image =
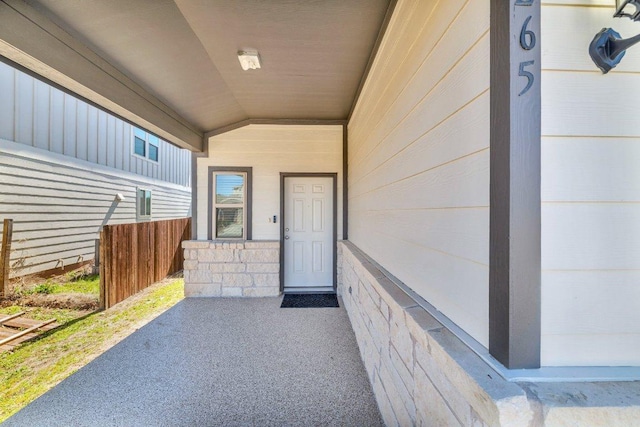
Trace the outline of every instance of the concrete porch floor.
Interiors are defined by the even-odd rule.
[[[5,422],[4,426],[243,426],[312,426],[370,426],[383,425],[357,346],[345,308],[299,309],[279,309],[282,297],[248,299],[185,299],[102,355]]]

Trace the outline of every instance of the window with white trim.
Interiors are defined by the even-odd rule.
[[[152,193],[151,190],[141,188],[137,188],[137,217],[141,219],[147,219],[151,217],[151,197]]]
[[[214,196],[213,205],[213,220],[215,222],[212,226],[214,232],[215,239],[246,239],[246,224],[247,174],[243,172],[214,172],[213,179]]]
[[[133,153],[137,156],[145,158],[152,161],[158,162],[159,158],[159,151],[160,139],[156,136],[136,127],[133,127]]]

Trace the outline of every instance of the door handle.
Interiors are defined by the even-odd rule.
[[[285,236],[284,239],[287,240],[291,237],[288,236]]]

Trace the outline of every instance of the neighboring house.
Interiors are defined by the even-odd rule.
[[[4,218],[14,219],[10,277],[71,267],[95,259],[100,229],[105,225],[186,217],[190,216],[190,152],[174,146],[146,131],[0,61],[0,229]]]
[[[0,17],[0,53],[75,88],[98,103],[104,97],[125,115],[145,117],[154,128],[193,151],[193,214],[196,240],[184,242],[186,296],[276,296],[284,292],[337,292],[343,297],[380,410],[388,425],[623,425],[637,425],[640,414],[640,122],[634,113],[640,103],[640,48],[630,49],[620,66],[604,77],[588,56],[589,43],[602,27],[615,26],[630,35],[640,31],[640,23],[612,19],[616,0],[446,0],[291,2],[221,2],[169,1],[152,8],[102,3],[100,8],[71,0],[18,2],[9,0]],[[251,45],[262,46],[263,69],[242,71],[235,52]],[[136,30],[146,19],[155,30],[153,41]],[[56,47],[59,55],[50,58],[39,45]],[[134,52],[145,52],[147,61],[142,66]],[[130,77],[152,89],[144,93]],[[176,66],[178,56],[189,65]]]

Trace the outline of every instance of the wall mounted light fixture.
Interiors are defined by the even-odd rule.
[[[627,39],[622,39],[619,33],[611,28],[603,28],[600,32],[596,34],[589,47],[589,53],[593,61],[601,70],[605,74],[618,65],[625,54],[627,49],[640,42],[640,34]],[[640,20],[640,0],[616,0],[616,11],[613,16],[616,17],[627,17],[634,21]]]
[[[628,17],[634,21],[640,20],[640,1],[636,0],[616,0],[616,12],[613,17]]]

